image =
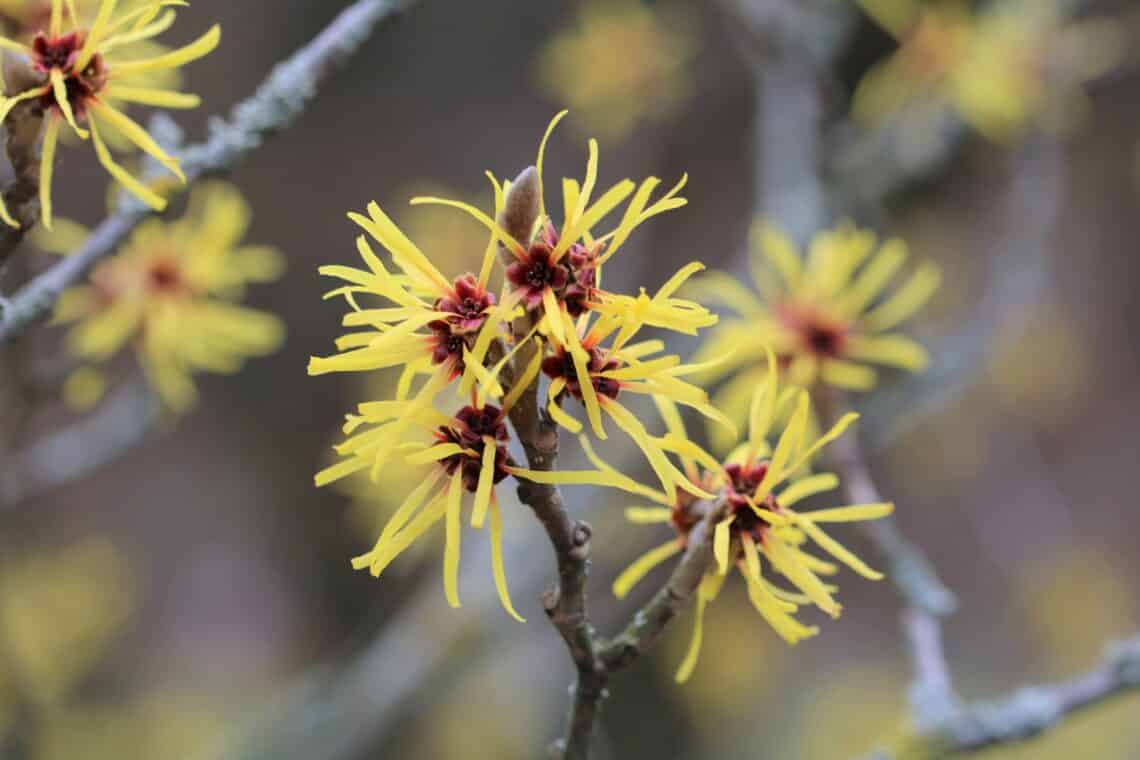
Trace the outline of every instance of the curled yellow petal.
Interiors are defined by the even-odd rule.
[[[489,508],[489,527],[494,581],[501,604],[506,612],[519,622],[526,622],[515,609],[510,598],[506,578],[503,558],[502,535],[503,530],[501,514],[496,499],[492,496]]]
[[[495,472],[495,461],[497,453],[497,442],[491,436],[483,436],[484,449],[473,509],[471,525],[477,529],[482,529],[491,498]]]
[[[667,508],[657,507],[627,507],[624,513],[627,520],[632,523],[639,524],[651,524],[668,523],[672,518],[672,510]]]
[[[716,560],[719,574],[723,575],[727,574],[729,563],[729,556],[731,535],[730,528],[735,519],[735,515],[731,515],[717,523],[714,529],[714,556]]]
[[[458,593],[458,574],[460,558],[461,506],[463,491],[462,478],[463,472],[462,468],[457,468],[450,482],[447,494],[445,521],[444,580],[445,596],[449,605],[457,609],[460,605]]]

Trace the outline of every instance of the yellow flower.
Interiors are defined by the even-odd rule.
[[[7,36],[30,45],[40,32],[46,32],[50,23],[52,0],[0,0],[0,28]],[[137,85],[153,88],[178,89],[182,84],[181,72],[177,69],[164,69],[138,74]],[[170,49],[149,39],[124,43],[118,54],[140,59],[156,57],[168,53]],[[126,152],[134,150],[135,146],[123,133],[111,124],[103,125],[101,136],[113,151]],[[95,21],[102,0],[74,0],[75,13],[85,27]],[[119,0],[118,9],[123,10],[134,10],[154,0]],[[80,141],[72,131],[62,132],[61,139],[68,144]],[[114,102],[113,94],[107,92],[104,97]]]
[[[308,369],[310,376],[338,372],[365,372],[403,366],[399,387],[407,390],[419,373],[431,376],[405,410],[410,414],[417,404],[427,407],[441,390],[459,377],[458,394],[464,398],[477,380],[488,385],[485,391],[499,392],[496,373],[482,366],[493,344],[506,337],[502,328],[513,314],[513,301],[498,298],[486,288],[497,256],[495,237],[487,244],[479,274],[466,273],[450,281],[374,202],[370,204],[366,215],[351,212],[348,216],[368,234],[357,237],[357,248],[368,269],[336,265],[319,267],[319,273],[348,283],[329,291],[324,298],[344,297],[352,310],[343,318],[344,327],[364,329],[346,334],[335,341],[339,353],[328,357],[311,357]],[[368,236],[383,245],[398,271],[392,273],[371,247]],[[381,306],[360,305],[361,297],[379,299]]]
[[[473,206],[459,201],[430,197],[413,198],[412,204],[433,203],[461,209],[485,225],[513,258],[506,269],[510,305],[518,304],[538,316],[538,330],[563,342],[574,329],[574,320],[592,310],[622,308],[614,295],[601,288],[603,265],[618,252],[637,226],[656,215],[684,206],[688,201],[677,195],[688,181],[686,176],[654,203],[648,201],[661,180],[651,177],[638,185],[627,178],[616,184],[591,203],[598,175],[598,143],[591,138],[585,178],[581,184],[571,178],[562,181],[564,217],[561,228],[556,227],[548,213],[542,176],[545,150],[548,139],[567,111],[562,111],[552,119],[540,144],[536,164],[540,197],[540,214],[530,240],[517,241],[492,218]],[[595,238],[592,229],[633,194],[616,229]],[[501,186],[489,171],[496,198],[496,209],[500,209],[511,185],[505,181]]]
[[[925,5],[917,0],[858,0],[865,11],[901,44],[899,50],[868,73],[855,92],[854,116],[870,124],[880,123],[905,109],[928,108],[936,114],[946,107],[955,111],[960,118],[991,140],[1004,141],[1014,137],[1034,119],[1050,128],[1065,129],[1090,109],[1082,85],[1114,68],[1123,57],[1125,42],[1121,30],[1106,20],[1065,24],[1056,3],[1035,0],[1019,3],[1004,3],[975,12],[962,0],[943,0]]]
[[[745,416],[753,390],[764,380],[764,345],[772,346],[789,383],[806,389],[818,381],[852,390],[868,390],[876,384],[877,372],[867,364],[878,364],[914,371],[926,369],[929,359],[924,347],[893,330],[920,309],[939,286],[941,272],[931,263],[920,264],[906,282],[888,295],[884,292],[903,267],[908,254],[906,244],[894,238],[878,246],[875,234],[846,224],[816,235],[804,261],[786,236],[766,223],[757,223],[752,234],[753,274],[760,297],[727,273],[711,273],[694,282],[692,289],[710,302],[723,304],[737,314],[721,322],[699,352],[698,360],[729,355],[704,377],[712,382],[733,374],[715,396],[716,405],[733,420]]]
[[[587,315],[568,334],[568,340],[563,343],[552,337],[552,353],[543,360],[542,370],[551,380],[547,393],[546,410],[559,425],[573,433],[581,432],[582,425],[562,409],[562,405],[567,398],[576,399],[584,408],[592,430],[599,439],[607,439],[603,418],[607,418],[632,439],[647,458],[665,491],[681,488],[697,496],[708,496],[670,462],[660,440],[651,435],[635,413],[618,399],[623,395],[645,395],[660,403],[666,400],[691,407],[735,434],[733,423],[712,406],[704,390],[683,380],[684,376],[705,370],[704,366],[683,364],[677,355],[659,355],[665,347],[661,340],[634,340],[655,305],[665,304],[688,277],[704,267],[696,263],[683,269],[658,292],[645,308],[601,316],[591,324]]]
[[[234,187],[220,183],[200,185],[192,194],[187,215],[171,224],[152,219],[141,226],[119,253],[95,267],[90,284],[65,290],[57,305],[55,317],[58,323],[75,323],[68,334],[69,349],[77,356],[98,364],[108,361],[126,344],[133,341],[144,372],[166,405],[176,412],[185,411],[197,397],[191,374],[198,371],[229,373],[237,371],[247,357],[266,355],[277,349],[284,337],[283,324],[273,315],[238,305],[247,284],[276,280],[283,270],[283,261],[276,249],[239,245],[249,223],[249,206]]]
[[[227,719],[217,694],[156,687],[152,687],[124,699],[83,699],[41,718],[33,731],[34,757],[44,760],[79,757],[89,760],[126,760],[130,758],[193,757],[208,753],[226,737]]]
[[[150,57],[133,58],[123,53],[137,43],[147,41],[167,30],[174,21],[175,11],[162,9],[172,3],[157,0],[117,13],[115,0],[102,0],[92,22],[86,25],[71,1],[52,0],[47,31],[38,33],[31,45],[0,36],[0,47],[26,55],[43,81],[21,93],[11,94],[0,102],[0,121],[19,103],[33,100],[47,115],[42,148],[40,188],[44,225],[51,228],[53,215],[51,194],[56,147],[64,122],[82,139],[92,138],[98,160],[118,182],[156,211],[166,208],[166,200],[115,162],[102,133],[112,128],[182,180],[178,160],[167,154],[147,132],[113,103],[132,103],[169,108],[194,108],[200,103],[199,97],[154,86],[153,72],[177,69],[215,50],[221,38],[218,25],[192,43],[171,52]],[[0,206],[0,215],[9,225],[18,226],[7,210]]]
[[[432,465],[432,469],[409,494],[387,522],[372,550],[353,559],[353,568],[367,569],[377,578],[389,564],[441,520],[445,525],[444,575],[445,595],[451,607],[459,607],[458,574],[460,555],[461,513],[465,493],[472,493],[471,526],[481,530],[487,524],[491,544],[494,581],[504,609],[514,618],[522,620],[512,605],[506,583],[502,551],[502,521],[494,486],[512,473],[513,461],[506,448],[510,437],[506,418],[523,391],[538,375],[538,362],[534,362],[499,407],[476,400],[449,417],[418,397],[410,401],[400,394],[395,400],[361,403],[357,415],[349,415],[344,430],[346,441],[334,448],[343,460],[317,474],[314,482],[319,487],[368,469],[374,482],[379,482],[383,466],[397,450],[405,465]]]
[[[837,565],[807,552],[808,541],[869,580],[883,577],[820,528],[821,523],[841,523],[880,519],[894,511],[891,503],[866,504],[799,513],[793,507],[806,498],[835,489],[840,482],[833,473],[808,474],[805,467],[822,448],[845,432],[858,416],[849,413],[830,430],[813,440],[807,435],[809,400],[807,392],[796,388],[780,393],[775,355],[769,350],[767,381],[756,389],[749,412],[750,437],[721,464],[688,441],[679,413],[662,406],[670,431],[662,443],[680,456],[688,476],[706,490],[714,492],[725,505],[725,515],[716,525],[714,535],[715,566],[706,574],[697,591],[694,635],[676,678],[684,682],[693,671],[701,648],[703,619],[706,606],[717,597],[730,566],[735,565],[745,579],[751,603],[785,641],[792,644],[816,634],[819,629],[802,624],[794,616],[801,606],[811,604],[836,618],[842,609],[834,598],[835,589],[820,578],[837,573]],[[651,496],[661,507],[633,507],[626,512],[632,523],[670,523],[678,536],[635,560],[613,583],[614,594],[623,598],[650,570],[683,550],[696,521],[692,511],[694,500],[689,494],[661,492]],[[772,449],[766,439],[779,416],[779,407],[790,402],[795,408]],[[790,582],[794,590],[779,588],[762,574],[762,562]],[[647,497],[646,489],[609,477],[610,484]]]
[[[655,10],[637,0],[593,0],[581,6],[576,23],[559,32],[543,49],[539,63],[540,78],[544,89],[557,100],[569,104],[587,127],[608,139],[622,139],[641,121],[662,121],[673,115],[688,100],[694,86],[688,66],[696,53],[691,14],[683,14],[677,9]]]
[[[0,734],[6,726],[13,703],[22,698],[44,708],[59,707],[101,659],[130,616],[137,589],[125,560],[108,542],[93,537],[48,554],[19,558],[6,555],[0,578],[0,628],[5,644],[5,666],[0,674]]]

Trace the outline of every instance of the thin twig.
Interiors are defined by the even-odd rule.
[[[4,120],[4,152],[11,167],[11,177],[6,178],[2,193],[4,202],[9,212],[20,225],[15,227],[0,222],[0,268],[24,240],[27,231],[38,222],[40,214],[39,196],[41,167],[39,146],[44,121],[42,109],[34,102],[27,101],[14,106]],[[3,76],[5,92],[20,92],[43,83],[44,74],[36,71],[25,57],[8,51],[3,55]]]
[[[724,519],[725,502],[697,502],[691,509],[691,514],[699,519],[688,536],[685,552],[665,585],[642,607],[636,612],[627,627],[604,645],[601,651],[601,656],[610,672],[626,667],[651,647],[670,621],[680,613],[694,594],[712,563],[712,543],[715,524]]]
[[[645,651],[691,598],[711,562],[712,526],[723,507],[700,503],[693,508],[697,520],[683,556],[665,586],[640,610],[612,642],[598,634],[589,617],[586,594],[592,530],[588,524],[569,515],[558,486],[519,479],[518,495],[521,502],[531,508],[546,531],[555,555],[559,580],[543,594],[543,609],[566,644],[577,671],[565,737],[555,745],[563,760],[587,760],[610,678]],[[559,445],[558,428],[539,402],[539,382],[534,380],[510,411],[511,422],[532,470],[548,472],[556,469]],[[524,246],[528,242],[540,211],[540,183],[534,167],[528,167],[512,183],[497,223]],[[507,377],[511,383],[533,359],[537,347],[532,343],[519,349]],[[534,314],[520,317],[514,326],[516,336],[528,335],[535,326]],[[502,256],[509,261],[511,255],[503,249]]]
[[[243,158],[261,146],[265,139],[289,126],[315,97],[319,86],[360,48],[379,24],[394,17],[411,0],[359,0],[340,14],[306,46],[276,67],[252,96],[235,107],[228,121],[216,120],[211,124],[211,136],[207,141],[187,148],[177,155],[189,184],[205,176],[229,171]],[[97,262],[113,253],[139,224],[155,212],[135,201],[121,203],[119,210],[100,224],[77,252],[61,260],[16,293],[0,317],[0,342],[8,340],[48,314],[63,290],[79,282]]]
[[[863,524],[866,534],[887,566],[886,571],[907,605],[904,620],[912,648],[915,672],[910,694],[911,705],[918,723],[923,726],[942,723],[957,711],[958,705],[941,645],[940,618],[952,612],[956,603],[954,596],[939,579],[921,549],[907,540],[900,531],[894,518],[888,518]],[[828,448],[829,461],[840,478],[850,504],[883,502],[869,469],[857,435],[848,434],[833,442]],[[830,388],[820,388],[815,397],[822,425],[826,429],[838,419],[844,405],[841,395]]]
[[[1021,743],[1035,738],[1059,725],[1071,716],[1126,694],[1140,692],[1140,636],[1131,640],[1109,646],[1101,661],[1087,673],[1063,682],[1045,685],[1023,687],[999,699],[976,702],[963,707],[950,719],[903,739],[903,746],[920,749],[921,756],[930,760],[974,754],[993,747]],[[881,750],[867,760],[895,760],[904,754]]]
[[[1063,197],[1064,148],[1054,139],[1036,138],[1023,145],[1012,160],[1012,171],[1004,217],[1006,231],[992,247],[981,294],[950,332],[937,338],[931,346],[932,366],[924,373],[897,379],[858,405],[868,422],[864,430],[872,451],[880,450],[905,436],[927,419],[945,410],[968,390],[990,356],[995,325],[1014,332],[1023,327],[1032,312],[1025,306],[1039,301],[1048,284],[1049,251]]]
[[[96,413],[42,439],[13,454],[4,479],[0,484],[0,510],[10,508],[54,487],[75,481],[101,468],[131,449],[145,438],[160,413],[160,407],[143,382],[133,382],[106,401]]]
[[[587,613],[585,593],[589,567],[591,529],[589,524],[574,519],[567,511],[559,487],[519,479],[518,499],[531,509],[546,531],[556,558],[558,581],[543,594],[543,608],[565,643],[579,673],[563,756],[569,760],[579,760],[587,757],[598,710],[604,696],[605,668],[597,656],[597,639]],[[536,378],[510,411],[511,423],[524,449],[528,464],[535,471],[553,471],[557,465],[559,438],[557,425],[544,413],[538,399],[538,382]],[[534,167],[528,167],[513,182],[498,221],[501,227],[524,246],[528,243],[540,210],[539,179]],[[538,349],[532,344],[521,347],[512,370],[512,377],[519,377]],[[514,332],[521,337],[534,327],[535,315],[528,314],[519,318]]]

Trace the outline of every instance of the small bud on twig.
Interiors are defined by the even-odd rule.
[[[505,231],[524,246],[529,244],[535,223],[540,215],[541,201],[541,191],[537,169],[533,166],[529,166],[519,174],[511,184],[506,196],[504,207],[499,216],[498,223]]]

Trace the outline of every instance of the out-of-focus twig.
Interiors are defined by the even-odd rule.
[[[1034,738],[1058,726],[1070,716],[1125,694],[1140,692],[1140,637],[1109,646],[1100,663],[1088,672],[1069,680],[1053,684],[1023,687],[1001,698],[965,705],[945,721],[919,730],[916,736],[903,738],[907,747],[921,747],[921,756],[930,760],[973,754],[996,746],[1020,743]],[[895,760],[901,756],[889,751],[879,751],[867,760]]]
[[[726,19],[726,30],[755,79],[754,150],[756,213],[779,222],[795,240],[804,243],[827,222],[831,202],[820,178],[824,101],[820,84],[827,76],[826,69],[846,38],[854,15],[832,0],[811,0],[804,2],[785,0],[719,0]]]
[[[226,738],[221,747],[201,756],[196,760],[343,760],[359,757],[367,748],[396,730],[395,721],[403,706],[441,671],[460,646],[474,650],[494,629],[486,624],[486,617],[474,616],[475,625],[438,626],[438,586],[425,580],[395,615],[388,616],[382,629],[362,647],[334,662],[310,666]],[[527,581],[523,586],[537,595],[545,557],[537,552],[521,554],[511,568]],[[476,586],[464,595],[464,609],[491,612],[498,599],[487,586]],[[490,565],[490,545],[483,543],[464,551],[464,567],[484,567]]]
[[[235,107],[228,121],[216,120],[211,124],[211,138],[177,153],[188,182],[231,169],[239,160],[262,145],[265,139],[290,125],[316,95],[320,85],[361,47],[380,23],[395,16],[412,0],[358,0],[339,15],[305,47],[277,66],[252,96]],[[0,317],[0,341],[8,340],[48,313],[63,290],[79,282],[98,261],[114,252],[133,230],[154,212],[135,201],[124,201],[116,212],[101,223],[80,249],[31,281],[15,294]]]
[[[79,479],[110,463],[142,441],[160,414],[160,406],[142,381],[128,384],[105,402],[96,413],[29,445],[12,456],[0,485],[0,509],[9,509],[44,491]]]
[[[922,551],[904,537],[893,516],[863,525],[866,533],[887,566],[887,573],[906,603],[904,621],[914,665],[914,676],[910,693],[911,704],[917,723],[922,726],[939,724],[958,711],[958,699],[954,692],[941,642],[940,618],[952,612],[956,604],[955,597],[938,578]],[[839,476],[850,503],[874,503],[883,501],[872,477],[858,437],[850,433],[833,442],[828,449],[829,462]],[[814,398],[825,430],[840,417],[844,404],[839,393],[822,387]]]
[[[0,223],[0,268],[20,244],[29,229],[39,220],[40,161],[39,146],[43,125],[43,113],[34,102],[23,102],[13,107],[4,120],[3,129],[4,151],[11,168],[11,176],[5,178],[1,192],[6,207],[19,226]],[[42,83],[42,75],[34,71],[29,63],[21,57],[11,53],[5,53],[3,57],[3,76],[5,92],[19,92]]]
[[[1025,144],[1014,159],[1004,234],[995,246],[986,268],[983,293],[950,334],[938,338],[931,348],[932,366],[924,373],[895,380],[859,405],[869,423],[865,431],[873,450],[884,448],[960,397],[972,383],[987,360],[995,327],[1000,325],[1003,330],[1017,330],[1028,314],[1026,306],[1033,303],[1046,286],[1049,245],[1063,198],[1064,148],[1054,140],[1041,139]]]

